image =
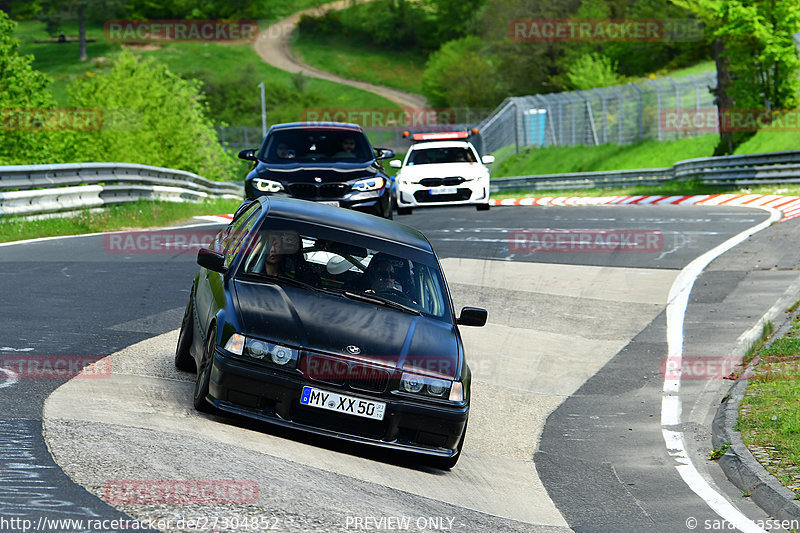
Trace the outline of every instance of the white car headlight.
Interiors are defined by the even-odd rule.
[[[285,190],[281,183],[275,181],[264,179],[258,178],[254,178],[252,181],[256,189],[263,192],[279,192]]]
[[[268,362],[281,366],[295,368],[299,357],[299,352],[297,349],[256,339],[245,337],[238,333],[231,336],[225,348],[227,350],[238,355],[244,355],[261,361]],[[236,341],[232,341],[235,337]]]
[[[353,184],[353,188],[361,192],[376,190],[383,188],[385,185],[385,179],[381,177],[375,177],[359,180]]]
[[[463,401],[463,391],[454,395],[452,389],[457,384],[460,392],[462,391],[460,382],[454,383],[448,380],[422,376],[410,373],[404,373],[401,378],[400,387],[400,391],[436,398],[447,398],[453,401]],[[460,399],[453,400],[453,396]]]

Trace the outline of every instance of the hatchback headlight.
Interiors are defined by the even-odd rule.
[[[278,182],[270,180],[258,178],[254,178],[252,182],[256,189],[263,192],[273,192],[271,193],[279,192],[285,190],[282,184]]]
[[[409,373],[403,373],[400,383],[400,390],[409,393],[422,395],[435,398],[446,398],[451,399],[451,389],[455,383],[449,380],[435,378]],[[463,398],[463,394],[459,394],[462,398],[454,401],[461,401]]]
[[[385,179],[381,177],[375,177],[373,178],[363,179],[358,181],[353,184],[353,188],[358,191],[363,192],[381,189],[385,186]]]
[[[296,368],[299,354],[297,349],[257,339],[249,338],[237,333],[230,337],[225,346],[225,350],[238,355],[243,355],[255,359],[284,367],[292,368]]]

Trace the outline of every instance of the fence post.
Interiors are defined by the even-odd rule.
[[[638,96],[637,101],[637,115],[638,113],[637,122],[638,131],[637,134],[637,140],[642,140],[643,130],[643,110],[642,93],[640,88],[631,82],[627,85],[631,85],[636,91]]]
[[[662,127],[661,121],[662,111],[662,101],[660,89],[653,79],[647,80],[652,84],[656,92],[657,100],[657,124],[658,140],[661,141],[663,140]]]
[[[514,129],[515,149],[515,153],[519,155],[519,139],[518,116],[518,111],[517,103],[516,99],[512,99],[512,101],[514,108],[513,114],[514,118]]]

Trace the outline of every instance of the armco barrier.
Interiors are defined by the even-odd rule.
[[[648,169],[553,174],[516,177],[491,178],[491,192],[522,189],[543,190],[564,190],[586,188],[613,187],[626,187],[638,185],[658,185],[673,181],[695,181],[710,185],[744,185],[795,183],[800,182],[800,150],[691,159],[675,163],[672,167]]]
[[[139,199],[155,199],[169,201],[200,201],[207,198],[243,199],[243,187],[241,183],[216,182],[185,171],[136,164],[114,163],[73,163],[69,164],[18,166],[0,166],[0,215],[18,215],[25,216],[67,212],[135,201]]]

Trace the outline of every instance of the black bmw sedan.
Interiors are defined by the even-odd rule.
[[[465,307],[456,318],[441,266],[427,238],[412,228],[358,212],[275,196],[258,198],[239,209],[231,224],[217,235],[209,248],[198,251],[199,274],[195,277],[177,345],[175,363],[180,370],[198,370],[193,405],[200,411],[218,410],[332,437],[427,455],[438,467],[449,468],[457,463],[464,440],[469,412],[471,379],[458,326],[484,326],[487,316],[485,309]]]
[[[355,124],[339,123],[289,123],[272,126],[268,132],[260,150],[241,150],[239,158],[253,162],[245,179],[245,196],[249,199],[264,195],[285,196],[308,200],[366,212],[386,218],[392,218],[392,182],[385,171],[381,160],[395,156],[392,150],[380,148],[373,149],[361,127]]]

